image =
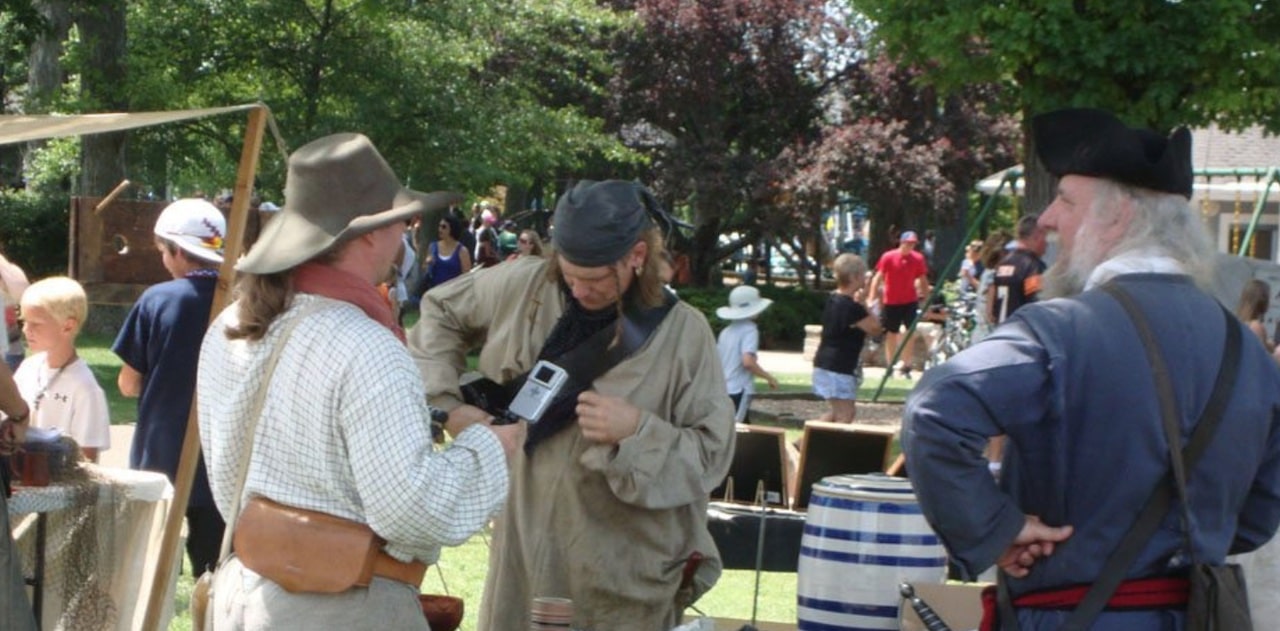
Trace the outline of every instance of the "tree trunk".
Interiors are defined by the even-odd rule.
[[[63,0],[47,0],[34,3],[34,7],[47,22],[48,30],[40,34],[32,44],[28,57],[27,97],[23,104],[23,113],[32,114],[46,113],[66,78],[61,63],[64,47],[72,22],[72,18],[69,3]],[[35,152],[46,145],[45,140],[26,143],[22,149],[22,167],[24,173],[30,172]]]
[[[693,196],[693,222],[696,227],[692,238],[691,251],[684,253],[689,256],[690,272],[690,284],[696,287],[716,287],[722,285],[722,277],[719,272],[719,264],[721,260],[718,250],[720,233],[727,217],[731,216],[731,209],[724,208],[725,200],[737,199],[724,190],[722,181],[719,177],[708,176],[695,181]]]
[[[718,286],[720,282],[719,269],[719,260],[716,254],[719,236],[718,231],[719,221],[707,223],[699,223],[693,235],[691,251],[686,253],[690,261],[691,285],[704,288]]]
[[[99,0],[81,7],[76,19],[86,53],[84,67],[81,73],[81,94],[91,111],[127,111],[128,103],[125,85],[126,73],[125,59],[126,43],[126,8],[124,0]],[[80,194],[90,196],[106,195],[123,179],[126,172],[125,149],[127,134],[122,132],[86,136],[82,139]]]
[[[63,84],[65,78],[61,63],[64,44],[68,36],[72,20],[69,3],[64,0],[45,0],[34,3],[35,8],[48,23],[49,30],[40,34],[32,44],[28,58],[28,96],[24,104],[24,112],[29,113],[42,113],[47,111],[52,98]]]
[[[1024,146],[1023,174],[1025,185],[1025,192],[1024,203],[1020,214],[1037,213],[1043,212],[1056,196],[1057,178],[1050,174],[1038,157],[1032,132],[1029,117],[1024,117],[1023,128]]]
[[[962,257],[967,234],[972,227],[970,223],[972,215],[968,212],[971,198],[970,193],[975,185],[974,181],[966,179],[954,181],[957,193],[952,212],[939,214],[941,221],[934,229],[936,237],[934,259],[929,272],[937,283],[956,278],[961,262],[957,259],[955,266],[948,266],[959,252]],[[980,238],[975,232],[974,238]]]

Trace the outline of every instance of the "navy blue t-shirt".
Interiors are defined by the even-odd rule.
[[[210,276],[196,276],[168,281],[148,288],[136,302],[123,323],[112,349],[125,363],[142,374],[142,388],[138,403],[138,418],[130,454],[130,468],[165,473],[172,482],[177,471],[190,408],[195,390],[198,357],[208,322],[217,279]],[[204,461],[200,458],[189,502],[190,506],[213,506]]]
[[[843,374],[853,374],[856,370],[867,333],[855,325],[870,315],[866,308],[846,295],[834,291],[828,297],[823,310],[822,321],[823,326],[820,343],[814,357],[814,366],[830,371]]]

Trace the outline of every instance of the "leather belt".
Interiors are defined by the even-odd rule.
[[[420,586],[424,578],[428,565],[419,561],[405,562],[400,561],[391,556],[384,551],[379,551],[376,555],[373,562],[372,575],[408,584],[416,589]],[[369,582],[360,582],[358,585],[367,587]]]

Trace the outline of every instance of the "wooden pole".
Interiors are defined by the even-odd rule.
[[[892,476],[900,476],[905,466],[906,462],[905,454],[900,453],[895,460],[886,470],[886,474]]]
[[[197,406],[193,397],[175,483],[174,497],[169,509],[159,557],[149,595],[143,627],[144,631],[159,631],[159,623],[170,581],[170,573],[179,555],[178,543],[200,452]],[[224,246],[224,258],[216,288],[210,316],[210,321],[225,308],[234,276],[234,266],[241,254],[251,192],[259,158],[268,112],[265,105],[250,110],[228,224],[228,233]]]
[[[100,213],[106,207],[132,183],[127,179],[123,179],[112,191],[95,206],[94,210],[95,214]]]

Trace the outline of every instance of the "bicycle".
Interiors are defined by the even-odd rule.
[[[976,293],[967,293],[947,306],[945,320],[941,326],[941,332],[932,339],[925,362],[925,370],[943,363],[969,346],[977,323],[977,314],[976,309],[977,297]]]

